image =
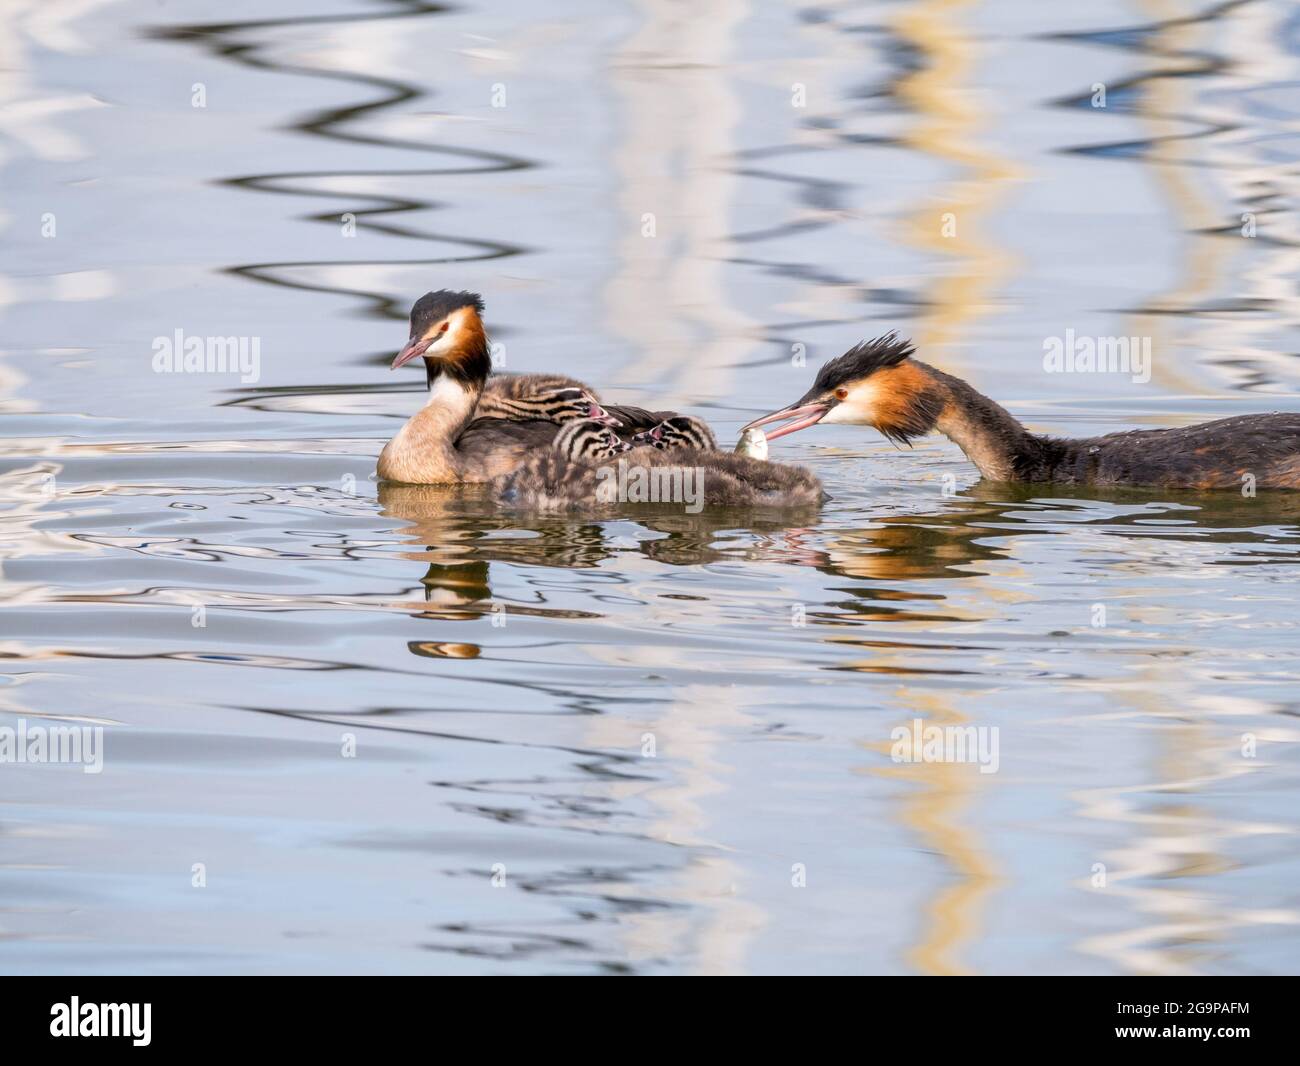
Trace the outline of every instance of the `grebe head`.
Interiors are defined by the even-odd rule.
[[[778,421],[794,420],[765,435],[769,441],[819,423],[870,425],[895,442],[904,443],[933,429],[943,407],[942,389],[928,371],[910,358],[916,351],[910,342],[892,333],[860,344],[822,366],[812,388],[794,404],[748,423],[746,430]]]
[[[408,342],[392,363],[393,370],[420,356],[428,360],[444,358],[480,348],[486,353],[486,340],[481,319],[484,308],[483,300],[477,293],[440,290],[427,293],[416,301],[410,312],[410,328]]]
[[[704,451],[714,451],[717,447],[716,440],[710,428],[699,420],[688,416],[675,416],[661,422],[651,429],[637,434],[632,441],[635,446],[651,446],[661,450],[681,448],[691,448]]]
[[[606,425],[594,418],[567,422],[556,436],[552,444],[553,448],[568,458],[582,462],[588,462],[609,458],[621,452],[629,450],[631,446]]]
[[[581,420],[593,421],[605,426],[621,426],[620,420],[609,414],[585,388],[566,386],[542,391],[535,399],[525,402],[524,406],[534,409],[539,419],[564,424]]]

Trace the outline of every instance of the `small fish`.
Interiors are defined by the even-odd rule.
[[[766,436],[761,428],[752,428],[744,431],[741,435],[734,449],[734,453],[765,461],[768,457],[768,444]]]

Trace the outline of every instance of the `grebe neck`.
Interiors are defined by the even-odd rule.
[[[1001,482],[1050,480],[1051,471],[1063,457],[1061,443],[1031,433],[1005,409],[960,379],[924,365],[925,370],[936,384],[942,403],[934,428],[952,440],[987,479]]]
[[[384,449],[379,459],[377,472],[380,479],[414,483],[446,483],[466,480],[462,457],[456,447],[456,440],[472,419],[491,368],[491,359],[485,334],[480,329],[472,332],[454,349],[425,360],[428,393],[424,407],[408,420]]]

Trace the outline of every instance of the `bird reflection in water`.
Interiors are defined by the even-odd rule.
[[[816,507],[782,513],[780,518],[756,518],[751,512],[717,509],[697,514],[682,513],[679,507],[630,505],[602,516],[602,521],[498,513],[482,491],[471,487],[382,483],[377,490],[382,516],[410,523],[401,533],[424,548],[405,557],[430,563],[425,599],[436,608],[454,610],[492,599],[485,565],[490,562],[571,569],[592,568],[624,551],[635,551],[649,559],[675,566],[702,565],[725,560],[745,560],[820,565],[825,556],[802,542],[818,521]],[[618,520],[631,521],[643,531],[632,548],[611,543],[606,524]],[[484,564],[482,572],[465,568],[468,561]]]

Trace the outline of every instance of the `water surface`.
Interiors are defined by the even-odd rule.
[[[104,727],[104,772],[49,765],[0,766],[0,969],[11,972],[880,973],[1265,974],[1296,971],[1300,504],[1286,497],[1026,490],[983,485],[953,446],[934,438],[902,453],[863,429],[826,427],[776,442],[776,457],[810,465],[833,497],[818,514],[789,518],[629,509],[608,521],[519,519],[457,491],[376,487],[374,456],[421,399],[420,374],[388,374],[411,299],[438,286],[480,290],[507,370],[564,369],[616,400],[681,406],[709,419],[727,443],[749,417],[801,395],[820,361],[892,327],[1044,432],[1086,434],[1300,406],[1295,254],[1300,13],[1282,0],[1210,4],[873,3],[457,5],[331,0],[310,13],[291,3],[34,5],[10,14],[0,104],[5,201],[0,410],[5,414],[1,725],[71,722]],[[998,729],[999,769],[892,761],[891,731],[917,721]],[[1152,377],[1044,372],[1043,341],[1065,334],[1151,337]],[[179,331],[259,340],[260,376],[154,373],[152,340]]]

